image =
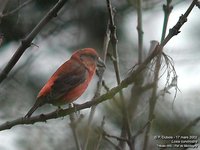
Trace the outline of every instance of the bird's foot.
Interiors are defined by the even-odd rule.
[[[61,106],[57,106],[59,107],[56,109],[56,115],[58,116],[60,111],[62,110]]]
[[[79,109],[78,111],[77,108],[80,104],[72,103],[70,103],[69,106],[69,108],[74,108],[75,110],[75,112],[74,112],[77,118],[79,117],[80,113]]]
[[[81,105],[79,104],[73,103],[73,107],[74,107],[76,113],[79,112],[81,112],[77,110],[77,107]]]

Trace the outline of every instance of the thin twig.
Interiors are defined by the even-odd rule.
[[[56,17],[58,12],[64,5],[68,0],[59,0],[55,6],[50,10],[36,26],[31,32],[32,33],[29,33],[26,38],[22,40],[20,45],[8,63],[5,67],[0,74],[0,83],[6,78],[8,74],[12,69],[18,61],[27,48],[31,46],[31,43],[36,36],[49,21],[54,17]]]
[[[55,111],[44,115],[44,114],[39,115],[28,118],[21,117],[12,121],[8,121],[0,125],[0,131],[12,128],[14,126],[22,124],[32,124],[38,122],[45,122],[46,120],[53,119],[65,116],[77,111],[79,111],[83,109],[89,108],[94,105],[97,105],[107,100],[112,99],[115,94],[116,94],[124,88],[125,88],[134,82],[138,81],[137,80],[137,77],[143,70],[154,56],[159,49],[157,48],[154,53],[147,58],[138,68],[131,73],[130,74],[128,77],[121,81],[121,83],[115,87],[111,89],[106,93],[104,94],[92,101],[89,101],[80,105],[78,105],[75,107],[62,110],[57,110]]]
[[[22,124],[32,124],[38,122],[45,122],[50,119],[53,119],[65,116],[80,110],[84,109],[89,108],[94,105],[97,105],[105,101],[110,99],[121,90],[131,84],[132,84],[132,82],[136,81],[135,75],[136,76],[138,72],[136,71],[134,71],[130,76],[123,80],[122,81],[119,85],[111,89],[106,93],[102,95],[99,97],[95,98],[95,100],[89,101],[75,107],[71,108],[63,109],[59,109],[50,113],[46,114],[43,114],[35,116],[28,118],[21,117],[12,121],[8,121],[0,125],[0,131],[12,128],[14,126]],[[138,70],[139,72],[142,70]]]
[[[162,52],[161,50],[156,59],[156,60],[154,76],[154,82],[153,80],[154,84],[152,90],[152,94],[149,100],[149,113],[148,120],[151,120],[149,124],[147,126],[144,138],[144,141],[143,150],[146,150],[147,148],[149,136],[148,134],[149,134],[151,128],[151,124],[154,117],[154,110],[156,105],[157,99],[158,82],[159,78],[159,74],[161,65],[161,60]],[[170,4],[171,2],[171,0],[167,0],[167,5],[163,5],[164,14],[165,14],[164,18],[163,25],[162,35],[161,42],[164,40],[167,26],[170,13],[171,13],[172,8]]]
[[[159,73],[161,65],[161,54],[162,56],[161,52],[157,57],[155,68],[154,79],[154,85],[152,90],[152,94],[149,100],[149,113],[148,120],[151,120],[149,124],[147,126],[144,139],[144,145],[143,150],[146,150],[147,148],[149,136],[148,134],[149,134],[151,128],[151,124],[154,117],[154,110],[156,105],[157,95],[156,97],[157,93],[158,83]]]
[[[132,141],[131,139],[131,141],[125,138],[116,136],[115,135],[111,135],[107,133],[107,132],[103,130],[102,133],[104,138],[107,138],[105,137],[116,139],[116,140],[125,142],[129,145],[131,145]],[[121,147],[117,146],[115,146],[117,150],[118,148],[123,149]]]
[[[156,62],[154,78],[154,82],[155,84],[153,88],[151,97],[149,101],[149,114],[148,118],[149,120],[153,120],[154,116],[154,111],[156,103],[157,98],[156,93],[157,95],[157,87],[159,75],[159,71],[161,66],[161,58],[162,50],[165,45],[171,38],[181,32],[179,31],[182,26],[187,20],[187,18],[189,14],[195,5],[197,1],[198,0],[193,0],[193,1],[183,16],[182,14],[175,26],[171,29],[170,29],[168,34],[166,38],[164,38],[159,47],[160,47],[159,49],[158,56]],[[151,121],[150,123],[147,127],[146,132],[144,137],[144,141],[143,150],[146,150],[147,148],[149,136],[148,134],[149,134],[151,126]],[[170,6],[169,4],[168,6]]]
[[[161,42],[164,40],[166,33],[168,23],[169,17],[173,8],[173,6],[171,6],[171,1],[173,0],[167,0],[167,4],[165,5],[164,3],[163,7],[164,15],[163,27],[162,31]]]
[[[135,117],[135,114],[140,101],[141,101],[141,95],[143,95],[148,89],[152,89],[154,85],[154,83],[150,83],[145,85],[142,87],[142,86],[144,82],[145,77],[147,77],[147,71],[144,71],[139,75],[141,76],[138,76],[137,82],[135,82],[131,90],[131,96],[129,102],[128,108],[129,112],[129,115],[131,119]],[[151,41],[149,52],[150,53],[155,50],[155,49],[158,44],[159,43],[155,41]],[[147,70],[149,68],[145,69]]]
[[[131,90],[131,96],[129,102],[128,108],[129,114],[131,120],[134,115],[140,100],[140,96],[146,91],[142,91],[141,85],[142,85],[144,80],[144,76],[145,75],[141,74],[138,79],[138,83],[137,81],[133,86]],[[137,6],[136,4],[137,14],[137,23],[138,39],[138,64],[139,66],[142,62],[143,58],[143,35],[142,18],[142,0],[137,0]]]
[[[116,94],[123,89],[132,84],[132,83],[137,81],[137,77],[146,67],[155,56],[161,51],[162,51],[163,46],[167,43],[160,45],[156,46],[154,51],[145,59],[143,63],[133,70],[128,77],[123,80],[122,80],[120,84],[113,88],[108,92],[95,99],[94,101],[90,101],[77,106],[75,107],[62,110],[57,110],[53,112],[43,115],[34,116],[29,118],[25,118],[23,117],[16,119],[12,121],[8,121],[0,125],[0,131],[4,130],[9,129],[17,125],[24,124],[32,124],[38,122],[44,122],[50,119],[53,119],[65,116],[77,111],[88,108],[94,105],[97,105],[109,99],[110,99]],[[192,3],[194,2],[198,2],[195,0],[192,2],[191,6],[192,5],[194,8],[195,4]]]
[[[87,150],[87,147],[89,139],[91,125],[95,112],[96,106],[92,106],[90,112],[88,120],[88,122],[86,136],[84,144],[84,150]],[[106,63],[106,58],[108,49],[108,45],[110,40],[109,36],[110,36],[109,26],[107,24],[106,34],[104,39],[103,48],[103,54],[104,52],[103,59],[105,65]],[[94,100],[97,97],[99,97],[101,92],[102,85],[103,79],[103,75],[105,68],[100,68],[99,73],[98,71],[99,76],[99,80],[97,84],[97,89],[95,93]]]
[[[107,132],[103,131],[103,135],[109,137],[110,138],[117,139],[115,140],[127,142],[129,141],[125,138],[120,137],[108,134]]]
[[[98,139],[98,142],[97,142],[95,150],[99,150],[100,144],[102,140],[103,134],[102,136],[102,132],[101,132]],[[103,130],[105,122],[105,117],[104,115],[101,123],[100,130],[103,131],[104,129]]]
[[[119,85],[121,81],[120,77],[119,62],[119,60],[117,46],[117,41],[118,43],[116,32],[116,27],[114,21],[114,15],[112,6],[110,0],[107,0],[107,5],[109,13],[110,23],[110,29],[111,35],[110,33],[111,38],[111,42],[113,49],[113,53],[114,59],[113,63],[115,72],[117,82]],[[122,130],[123,128],[121,136],[122,134],[123,138],[126,132],[127,132],[129,139],[131,138],[131,131],[129,123],[128,116],[126,109],[126,106],[124,100],[123,92],[121,90],[119,93],[122,104],[123,121]],[[121,142],[120,140],[119,145],[122,145]],[[133,149],[132,146],[130,146],[131,150]]]
[[[4,11],[8,2],[8,0],[0,0],[1,5],[0,6],[0,24],[2,19],[1,16],[3,15],[3,11]]]
[[[106,137],[103,137],[106,141],[112,145],[116,150],[121,150],[123,149],[114,144],[111,140]]]
[[[71,120],[70,127],[71,127],[74,138],[76,145],[77,150],[82,150],[79,139],[78,137],[76,127],[77,129],[77,124],[75,120],[75,116],[74,113],[71,113],[70,116],[70,122]],[[72,106],[70,103],[69,108],[72,108]]]
[[[145,129],[148,125],[150,122],[149,120],[141,129],[137,131],[137,132],[132,138],[132,142],[134,143],[136,138],[141,134],[143,133]]]
[[[142,58],[143,50],[143,35],[142,20],[142,0],[137,0],[137,20],[138,26],[137,24],[138,38],[138,63],[139,65],[142,61],[143,57]]]
[[[34,1],[35,0],[28,0],[24,2],[24,3],[20,5],[16,8],[11,11],[4,14],[2,14],[0,15],[0,19],[7,16],[11,15],[15,13],[27,5]]]
[[[193,127],[198,123],[199,123],[200,119],[200,116],[191,121],[189,123],[179,130],[174,134],[175,136],[178,135],[184,135],[185,131],[186,133],[188,129],[189,130]],[[162,150],[168,149],[166,148],[162,148]]]
[[[98,150],[100,145],[100,142],[102,139],[103,138],[107,141],[113,146],[114,146],[116,150],[123,150],[121,148],[116,145],[109,139],[107,137],[113,138],[119,140],[123,140],[128,141],[125,139],[121,139],[120,137],[114,136],[108,134],[104,131],[105,117],[104,115],[101,125],[100,130],[100,136],[98,141],[97,146],[95,150]]]
[[[191,4],[187,10],[184,14],[185,15],[181,15],[178,21],[174,27],[170,29],[168,34],[165,39],[161,42],[161,46],[164,47],[169,40],[174,36],[180,33],[179,29],[180,31],[180,29],[187,20],[187,18],[190,13],[196,4],[197,4],[198,0],[193,0]]]
[[[186,131],[190,129],[197,124],[200,120],[200,116],[191,121],[185,126],[182,128],[177,132],[176,133],[175,135],[181,135]]]
[[[111,34],[109,27],[110,23],[109,19],[108,21],[106,31],[106,36],[105,34],[103,48],[104,54],[103,58],[104,64],[106,61],[106,60],[108,52],[108,48],[110,40],[110,32]]]
[[[110,37],[113,48],[113,55],[115,59],[115,61],[113,61],[114,65],[115,72],[118,85],[120,82],[120,77],[119,64],[119,60],[117,48],[117,41],[118,43],[116,32],[116,27],[114,23],[114,15],[112,6],[110,0],[107,0],[107,5],[109,13],[109,17],[110,23],[109,27],[111,34],[110,32]]]
[[[171,93],[168,91],[172,88],[175,88],[175,92],[172,105],[172,111],[173,109],[174,104],[177,94],[178,90],[180,93],[180,88],[179,90],[177,83],[178,85],[177,81],[178,83],[178,77],[176,71],[174,67],[173,59],[170,56],[166,55],[163,51],[162,55],[165,61],[167,73],[166,83],[164,88],[162,91],[161,89],[157,97],[161,96],[160,95],[164,97],[166,93]],[[171,77],[171,82],[170,80]]]
[[[89,139],[91,124],[95,113],[96,107],[96,105],[93,105],[91,108],[88,120],[87,129],[86,135],[86,139],[84,143],[84,150],[87,150],[88,143]],[[103,71],[99,77],[99,80],[97,84],[97,90],[96,90],[94,98],[91,100],[95,100],[95,98],[100,96],[101,89],[102,85],[103,74],[104,70]]]
[[[0,48],[3,43],[4,39],[4,37],[2,33],[1,32],[0,35]]]
[[[102,83],[102,85],[107,92],[110,90],[110,89],[105,82],[105,80],[103,80]]]

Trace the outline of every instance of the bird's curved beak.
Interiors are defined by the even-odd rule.
[[[101,67],[106,68],[106,67],[103,60],[99,57],[98,58],[97,63],[97,67]]]

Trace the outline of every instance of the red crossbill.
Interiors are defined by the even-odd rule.
[[[79,98],[84,92],[88,86],[88,85],[96,71],[96,67],[98,66],[105,67],[104,63],[103,62],[98,55],[98,54],[94,49],[90,48],[83,48],[85,49],[78,50],[73,53],[70,59],[60,66],[56,71],[50,78],[44,86],[40,91],[38,95],[35,103],[25,116],[26,118],[30,117],[35,110],[39,107],[43,105],[48,103],[51,104],[58,106],[72,102]]]

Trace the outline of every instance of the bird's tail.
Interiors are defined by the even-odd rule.
[[[35,110],[41,106],[41,101],[36,100],[35,104],[33,106],[28,112],[25,116],[25,118],[29,118],[33,113]]]

